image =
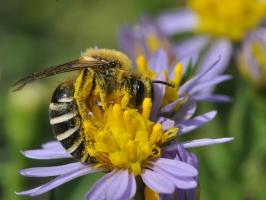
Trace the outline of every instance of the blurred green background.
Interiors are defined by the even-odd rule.
[[[183,3],[178,1],[140,0],[116,0],[112,1],[104,0],[93,1],[89,0],[30,0],[26,1],[16,0],[6,1],[0,0],[0,123],[0,198],[5,200],[30,199],[15,196],[14,192],[30,188],[47,181],[21,177],[18,173],[19,169],[36,166],[48,166],[59,162],[28,160],[21,155],[20,150],[39,148],[41,144],[53,139],[48,120],[48,106],[53,89],[63,80],[71,78],[71,74],[65,74],[31,84],[22,91],[15,93],[10,92],[12,84],[19,78],[39,69],[69,61],[78,57],[87,47],[96,46],[108,48],[118,48],[117,35],[119,27],[123,25],[136,23],[142,14],[156,15],[165,9],[174,8]],[[233,81],[228,82],[218,87],[219,92],[232,96],[234,100],[231,104],[214,105],[204,104],[200,105],[199,113],[212,109],[218,109],[219,113],[216,119],[198,131],[189,135],[188,139],[196,138],[232,136],[236,139],[233,143],[202,148],[195,151],[199,157],[201,199],[266,199],[266,116],[265,95],[254,90],[250,85],[236,76]],[[101,174],[80,178],[64,185],[54,191],[33,199],[63,199],[67,200],[82,199],[84,194]],[[232,65],[229,73],[238,74]]]

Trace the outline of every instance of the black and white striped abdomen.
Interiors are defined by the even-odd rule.
[[[53,94],[51,102],[49,108],[49,113],[50,123],[54,134],[56,138],[63,146],[66,150],[68,152],[75,158],[80,160],[84,156],[83,153],[85,147],[84,140],[82,135],[81,121],[76,104],[73,97],[74,95],[74,90],[72,82],[67,82],[59,85],[56,89]]]

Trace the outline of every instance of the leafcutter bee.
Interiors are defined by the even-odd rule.
[[[97,105],[104,110],[109,103],[119,103],[123,106],[139,109],[145,96],[152,99],[153,90],[152,83],[159,83],[172,86],[164,81],[153,81],[146,77],[133,71],[132,64],[128,57],[119,51],[106,49],[95,49],[89,48],[79,59],[56,66],[45,69],[42,71],[34,73],[21,79],[15,83],[15,91],[22,89],[27,84],[33,81],[61,73],[73,71],[78,71],[78,75],[72,80],[68,80],[60,84],[53,93],[49,108],[49,115],[51,127],[56,138],[73,157],[83,162],[92,163],[93,159],[89,154],[84,151],[86,144],[84,133],[83,121],[87,121],[97,126],[92,116],[93,114],[90,109],[90,106]]]

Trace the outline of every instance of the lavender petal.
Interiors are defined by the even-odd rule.
[[[125,194],[122,199],[131,199],[135,196],[136,190],[136,181],[134,175],[131,173],[129,176],[129,185],[128,183],[129,190],[126,192],[129,192]]]
[[[168,131],[167,130],[174,127],[175,126],[175,122],[172,120],[168,118],[163,117],[159,117],[158,121],[156,122],[161,124],[164,131]]]
[[[169,104],[165,106],[160,109],[160,114],[163,114],[168,113],[172,111],[173,111],[177,104],[179,104],[183,101],[184,101],[186,97],[184,96],[181,97]]]
[[[208,122],[214,119],[217,113],[216,111],[211,111],[209,112],[204,114],[189,120],[187,120],[181,123],[176,126],[179,128],[179,134],[181,135],[196,129]]]
[[[48,149],[50,150],[44,149],[38,149],[34,150],[28,150],[20,152],[25,156],[25,157],[33,159],[37,159],[44,160],[53,159],[68,158],[72,158],[72,156],[64,150],[64,152],[62,149],[62,151],[58,149]]]
[[[98,170],[93,170],[90,168],[86,166],[84,166],[79,169],[60,176],[45,184],[33,189],[21,192],[16,192],[17,195],[30,196],[37,196],[47,192],[67,182],[84,175],[95,172],[100,171]]]
[[[212,65],[212,63],[216,61],[218,57],[221,57],[220,61],[217,64],[210,72],[207,76],[204,77],[205,80],[208,80],[217,75],[222,73],[226,68],[227,67],[231,57],[232,51],[232,46],[231,42],[227,39],[220,39],[216,41],[209,50],[204,57],[205,58],[202,62],[200,67],[199,68],[199,73],[201,73],[207,70],[208,67]]]
[[[178,62],[182,63],[183,67],[183,73],[185,73],[186,69],[186,68],[191,60],[192,62],[192,67],[197,62],[199,55],[202,50],[207,44],[209,40],[209,38],[205,36],[197,36],[190,39],[183,41],[185,42],[177,43],[174,47],[174,51],[175,55],[178,55]]]
[[[233,77],[229,75],[222,75],[211,79],[212,80],[207,80],[203,82],[200,83],[190,90],[189,94],[192,95],[199,91],[201,91],[207,88],[209,88],[215,86],[215,85],[227,80],[231,79]],[[202,92],[201,93],[202,95]]]
[[[220,62],[221,58],[222,57],[217,56],[215,61],[210,65],[208,65],[208,68],[203,70],[203,71],[199,73],[180,87],[178,93],[179,95],[183,95],[187,93],[201,82],[205,79],[205,81],[207,76],[209,79],[212,79],[206,75],[211,74],[209,72],[216,68],[218,63]]]
[[[224,95],[214,94],[207,95],[205,94],[198,94],[200,95],[196,95],[192,97],[197,101],[203,101],[215,103],[219,103],[217,102],[224,103],[230,102],[233,100],[229,97]]]
[[[115,170],[109,173],[108,173],[101,178],[97,181],[86,195],[86,199],[89,200],[102,200],[106,199],[106,190],[109,188],[107,188],[110,183],[110,178],[111,180],[112,176],[115,176],[117,171],[116,172]]]
[[[173,183],[174,183],[177,188],[184,189],[188,189],[195,188],[197,186],[197,182],[192,178],[184,178],[173,176],[173,175],[168,173],[168,171],[165,171],[160,168],[156,167],[153,167],[154,171],[159,173],[168,179]]]
[[[168,159],[164,158],[160,158],[153,162],[153,166],[159,168],[164,171],[174,176],[183,177],[194,177],[198,175],[198,171],[192,166],[184,162],[176,160]]]
[[[191,140],[193,141],[183,143],[184,148],[191,148],[198,147],[207,146],[211,145],[224,143],[232,141],[235,138],[229,137],[231,138],[222,138],[214,139],[206,138],[208,139],[203,139]]]
[[[197,18],[195,14],[191,11],[187,9],[179,9],[172,12],[168,12],[167,14],[164,14],[159,17],[157,23],[161,30],[167,35],[171,35],[184,32],[191,31],[195,28],[198,22],[197,23]]]
[[[161,193],[173,193],[175,188],[174,184],[171,182],[165,177],[159,173],[146,169],[145,169],[141,175],[142,179],[145,184],[146,185],[151,189],[156,192]]]
[[[159,74],[163,72],[163,71],[168,69],[169,64],[168,62],[168,58],[166,52],[162,49],[160,49],[151,56],[149,64],[149,69],[158,73]]]
[[[150,116],[151,120],[156,121],[157,116],[159,111],[160,106],[162,103],[164,97],[166,86],[162,84],[153,84],[153,88],[154,94],[153,102],[151,114]],[[161,80],[164,81],[166,80],[165,75],[161,73],[157,78],[157,80]]]
[[[171,119],[175,121],[176,124],[182,123],[185,119],[186,120],[190,119],[195,112],[197,107],[197,106],[196,102],[192,99],[189,99],[186,103],[181,106],[180,107],[178,111],[178,112],[175,113]]]
[[[45,149],[52,149],[50,150],[55,149],[59,149],[60,151],[64,151],[64,149],[60,142],[56,141],[52,141],[44,144],[42,144],[42,148]]]
[[[79,163],[81,162],[75,162],[77,163],[72,163],[64,165],[47,167],[40,167],[24,169],[20,171],[20,174],[24,176],[33,177],[43,177],[56,176],[66,174],[79,169],[85,166],[86,165]],[[89,167],[88,165],[87,167]]]
[[[106,199],[110,199],[122,200],[122,198],[127,192],[129,188],[128,189],[129,178],[129,174],[127,170],[119,170],[115,175],[110,178],[110,183],[108,186],[106,193]]]

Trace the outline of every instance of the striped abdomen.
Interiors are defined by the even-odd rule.
[[[87,162],[85,157],[84,152],[85,145],[83,135],[83,131],[81,127],[81,121],[76,104],[73,97],[74,95],[74,88],[72,82],[67,82],[59,85],[56,89],[53,94],[49,109],[49,113],[50,123],[54,134],[56,138],[63,146],[66,150],[68,152],[75,158]]]

